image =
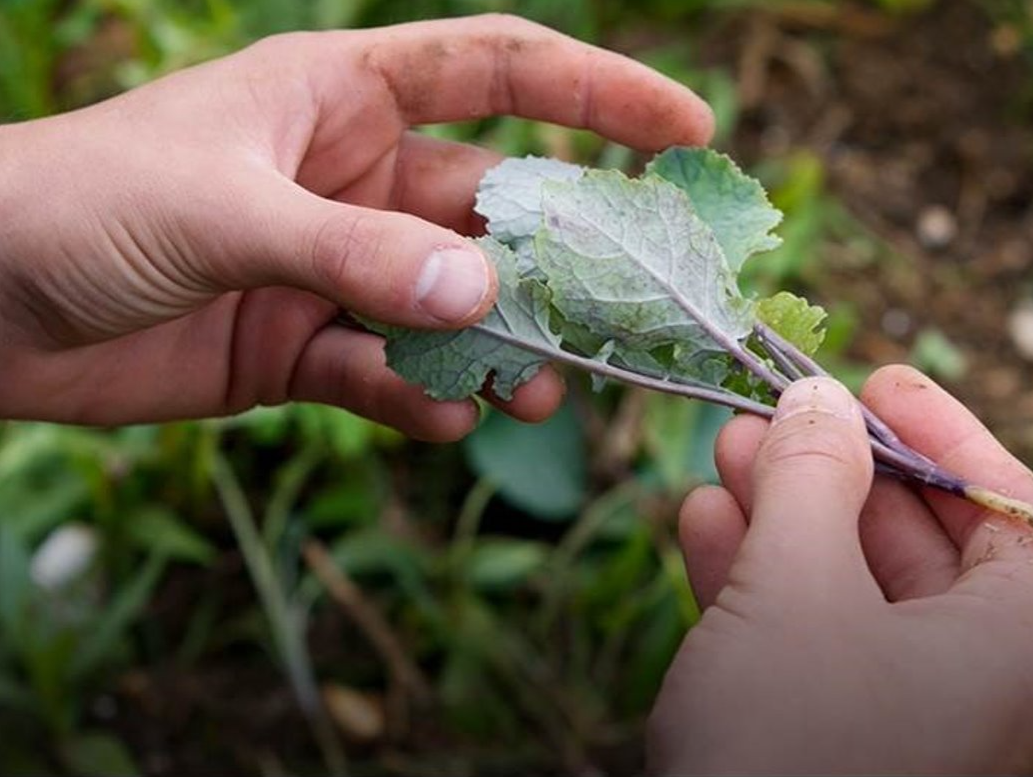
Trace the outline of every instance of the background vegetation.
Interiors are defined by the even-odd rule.
[[[24,423],[0,423],[0,772],[5,774],[398,773],[628,773],[640,767],[642,723],[667,663],[698,613],[684,579],[673,530],[677,503],[692,485],[713,479],[712,444],[725,412],[683,400],[613,389],[598,395],[572,377],[569,402],[552,421],[530,428],[493,414],[461,445],[425,446],[338,410],[314,406],[260,409],[232,419],[103,430]],[[827,306],[832,316],[823,360],[855,386],[876,363],[907,358],[952,385],[1026,460],[1033,460],[1031,240],[1033,6],[1026,1],[884,0],[877,2],[751,2],[739,0],[194,0],[0,0],[0,120],[28,119],[80,106],[284,29],[374,25],[487,11],[512,11],[636,56],[701,91],[719,115],[717,145],[730,150],[764,180],[787,215],[784,247],[756,263],[748,282],[761,290],[790,287]],[[504,118],[426,130],[491,146],[508,154],[544,153],[596,165],[635,168],[641,159],[585,133]]]

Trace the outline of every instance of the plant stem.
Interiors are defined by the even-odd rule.
[[[784,375],[791,380],[795,380],[819,373],[807,369],[796,363],[779,347],[777,342],[773,342],[769,336],[777,334],[763,325],[757,325],[754,329],[754,334],[761,345],[773,360]]]
[[[696,322],[719,347],[730,354],[751,373],[768,385],[779,391],[790,382],[783,376],[772,370],[758,357],[751,352],[737,337],[726,332],[718,326],[676,287],[646,264],[644,268],[669,295],[672,301],[682,309],[692,320]]]
[[[602,361],[586,357],[555,347],[546,347],[523,339],[515,335],[475,324],[472,328],[506,343],[541,356],[550,361],[565,363],[596,375],[663,392],[701,400],[769,418],[775,410],[770,406],[723,389],[670,379],[653,377],[621,368]]]
[[[774,358],[785,359],[791,363],[802,373],[802,377],[810,375],[829,376],[828,372],[814,360],[765,324],[759,323],[754,330],[756,336]],[[866,406],[862,405],[864,416],[868,427],[873,436],[890,446],[903,445],[894,432]],[[915,452],[919,457],[923,455]]]
[[[1033,523],[1033,506],[973,485],[963,478],[943,468],[927,457],[904,443],[873,411],[861,404],[861,410],[868,430],[874,457],[883,471],[887,469],[903,478],[940,489],[1000,512],[1019,517]],[[558,346],[527,340],[513,333],[475,324],[472,328],[505,343],[540,356],[546,360],[568,364],[595,375],[667,393],[705,401],[768,418],[772,418],[774,407],[716,386],[709,386],[669,377],[657,377],[621,368],[600,359],[594,359],[564,350]],[[828,376],[827,372],[816,362],[764,324],[756,324],[753,333],[781,372],[772,369],[744,345],[717,329],[700,321],[711,337],[746,369],[770,387],[777,396],[794,378],[812,376]],[[700,322],[691,304],[679,298],[678,303]]]
[[[992,510],[1033,522],[1033,505],[1003,495],[970,483],[965,479],[945,469],[929,458],[906,444],[871,410],[859,402],[869,433],[873,454],[879,470],[941,489]],[[765,324],[756,324],[754,332],[758,340],[776,363],[787,363],[804,375],[817,376],[829,376],[818,363]]]
[[[277,650],[283,662],[300,708],[309,721],[327,767],[332,774],[346,774],[345,757],[336,736],[330,726],[321,701],[304,636],[303,619],[297,608],[291,605],[268,548],[262,541],[243,490],[229,463],[219,452],[215,453],[211,477],[239,546],[269,623]]]

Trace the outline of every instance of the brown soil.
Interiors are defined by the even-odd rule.
[[[1033,463],[1033,363],[1022,357],[1009,333],[1009,316],[1033,295],[1033,136],[1029,63],[1010,43],[1007,29],[994,26],[974,2],[939,2],[926,14],[892,20],[847,5],[822,13],[791,8],[780,13],[743,15],[710,36],[713,61],[735,64],[746,111],[735,141],[737,152],[754,160],[804,146],[824,160],[830,188],[854,216],[889,245],[890,259],[859,263],[846,252],[829,252],[820,271],[820,294],[827,299],[854,300],[863,322],[850,353],[863,362],[879,364],[906,360],[917,332],[936,327],[962,352],[969,366],[963,376],[947,384],[1017,456]]]

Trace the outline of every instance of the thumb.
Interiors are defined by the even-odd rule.
[[[793,597],[832,595],[832,591],[861,581],[874,588],[860,545],[857,523],[872,482],[873,466],[868,437],[859,404],[844,386],[829,378],[810,378],[792,383],[781,396],[772,423],[758,451],[753,470],[753,505],[750,528],[742,551],[764,562],[763,569],[772,571],[766,586],[787,587]]]
[[[240,243],[242,250],[230,255],[226,275],[241,288],[282,285],[309,290],[353,312],[383,323],[414,327],[441,328],[462,327],[482,318],[495,300],[497,281],[493,265],[475,244],[450,230],[404,213],[354,206],[320,197],[287,180],[278,180],[249,196],[254,218],[246,219],[251,231]]]

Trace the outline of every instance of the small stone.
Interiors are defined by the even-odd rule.
[[[1013,345],[1021,357],[1033,362],[1033,300],[1028,300],[1018,304],[1012,311],[1008,320],[1008,329]]]
[[[1014,56],[1022,49],[1023,41],[1022,32],[1013,24],[1001,24],[993,30],[990,36],[990,43],[994,53],[1003,58],[1009,58]]]
[[[81,577],[89,568],[98,552],[99,546],[98,538],[93,527],[72,521],[52,531],[35,552],[30,563],[30,576],[37,586],[46,590],[55,590]]]
[[[910,332],[912,325],[911,315],[906,311],[899,308],[889,308],[883,315],[881,321],[881,326],[884,333],[894,339],[901,339]]]
[[[922,209],[918,217],[916,228],[916,234],[921,244],[928,249],[942,249],[951,243],[957,234],[957,222],[953,213],[947,208],[941,205],[931,205]]]
[[[362,742],[371,742],[381,737],[384,733],[386,724],[383,704],[379,696],[334,683],[328,683],[322,687],[323,700],[330,715],[341,731],[351,739]]]

